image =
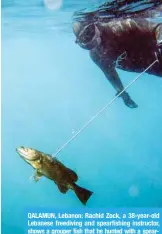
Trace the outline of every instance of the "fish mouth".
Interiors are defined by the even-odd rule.
[[[38,157],[34,154],[31,153],[35,151],[34,150],[29,148],[26,148],[23,146],[16,148],[16,151],[20,156],[21,157],[25,160],[30,161],[34,161],[38,159]]]

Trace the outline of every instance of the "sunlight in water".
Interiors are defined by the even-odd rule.
[[[60,9],[63,3],[63,0],[44,0],[45,5],[48,9],[52,10],[56,10]]]

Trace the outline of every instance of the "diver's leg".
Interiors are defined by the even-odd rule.
[[[106,77],[115,89],[117,92],[118,95],[124,88],[124,87],[114,66],[108,59],[101,60],[96,53],[95,53],[91,51],[90,55],[92,59],[95,63],[95,64],[99,66],[104,73]],[[127,92],[123,92],[121,95],[122,98],[124,102],[128,107],[132,108],[136,108],[137,106],[137,105],[131,98]]]

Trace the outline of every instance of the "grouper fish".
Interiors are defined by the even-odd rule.
[[[90,191],[77,185],[76,183],[78,179],[78,177],[76,173],[72,170],[65,166],[59,161],[58,161],[56,157],[52,157],[52,156],[31,148],[21,147],[20,147],[16,149],[17,152],[23,160],[29,164],[35,169],[34,180],[37,182],[43,176],[55,182],[56,186],[57,185],[60,192],[65,194],[69,189],[73,190],[81,202],[85,205],[90,197],[90,196],[94,193]]]

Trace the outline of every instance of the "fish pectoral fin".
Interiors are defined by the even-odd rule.
[[[40,179],[42,175],[39,171],[36,170],[34,177],[35,182],[38,182]]]
[[[65,194],[68,190],[69,188],[66,186],[61,184],[57,184],[58,188],[60,192]]]
[[[37,182],[40,180],[40,176],[34,175],[34,179],[36,183]]]
[[[34,176],[33,175],[29,177],[29,181],[30,179],[31,181]]]
[[[72,170],[68,168],[67,167],[68,173],[70,176],[73,182],[76,182],[78,179],[78,177],[76,173]]]

